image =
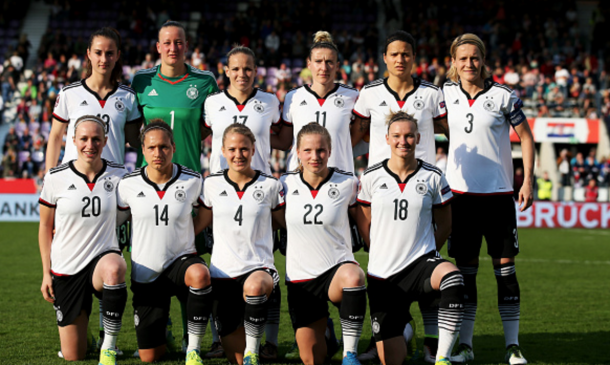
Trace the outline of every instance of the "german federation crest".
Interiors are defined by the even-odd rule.
[[[413,104],[413,107],[418,110],[422,110],[423,109],[425,105],[423,101],[421,100],[415,100]]]
[[[262,190],[258,189],[253,192],[253,197],[256,201],[260,202],[263,201],[264,197],[264,192]]]
[[[495,105],[493,101],[491,100],[486,100],[483,105],[484,109],[488,111],[493,111],[495,109]]]
[[[264,106],[262,104],[256,103],[253,108],[254,108],[255,111],[259,113],[263,113],[264,111]]]
[[[175,193],[175,197],[177,201],[183,202],[187,199],[186,198],[187,195],[185,191],[181,189],[178,189]]]
[[[328,194],[331,199],[336,199],[340,196],[340,192],[337,188],[333,187],[334,188],[330,188]]]
[[[125,106],[123,102],[120,99],[115,102],[115,108],[118,110],[116,111],[123,112],[125,110]]]
[[[427,188],[426,184],[422,183],[418,183],[416,186],[416,190],[418,194],[424,195],[426,194],[428,189]]]
[[[110,180],[106,180],[104,183],[104,189],[108,192],[112,192],[114,189],[114,185],[112,181]]]
[[[187,97],[191,99],[191,100],[195,100],[198,96],[198,91],[196,87],[197,86],[190,85],[186,92]]]
[[[335,98],[334,103],[335,106],[339,108],[345,107],[344,106],[345,102],[344,101],[342,98]]]

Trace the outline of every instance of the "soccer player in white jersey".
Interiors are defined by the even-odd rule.
[[[460,343],[451,361],[466,362],[474,358],[472,341],[477,303],[476,277],[479,264],[479,255],[483,236],[487,243],[487,253],[491,256],[497,281],[499,310],[503,324],[507,351],[506,360],[511,364],[523,364],[527,363],[520,350],[518,338],[520,310],[520,291],[515,269],[515,257],[519,251],[515,206],[513,199],[513,170],[509,132],[512,125],[520,139],[523,153],[524,183],[519,193],[519,203],[521,212],[530,207],[533,200],[533,180],[534,148],[532,134],[522,109],[523,103],[511,89],[492,81],[485,65],[485,45],[475,34],[465,34],[456,38],[451,45],[452,66],[448,74],[449,80],[444,87],[451,141],[448,154],[447,177],[456,198],[452,206],[453,228],[449,244],[449,255],[454,258],[464,277],[466,295],[464,321],[460,334]]]
[[[274,287],[279,284],[279,276],[274,266],[272,218],[283,224],[284,194],[282,184],[275,178],[259,170],[255,170],[250,166],[255,152],[256,138],[246,124],[234,123],[225,128],[222,138],[222,153],[229,168],[210,175],[206,178],[203,195],[203,206],[196,218],[195,231],[199,232],[213,221],[213,231],[215,244],[211,259],[210,271],[215,292],[214,319],[225,352],[230,362],[242,364],[259,364],[259,349],[268,313],[268,300]]]
[[[277,148],[278,135],[269,133],[272,128],[279,133],[281,120],[280,103],[275,95],[253,87],[257,72],[256,61],[254,53],[250,48],[236,45],[227,55],[227,66],[225,66],[225,73],[231,83],[226,90],[209,95],[204,103],[205,113],[205,126],[208,134],[212,132],[212,150],[210,160],[210,172],[215,173],[228,168],[228,164],[221,151],[224,130],[233,123],[240,123],[246,125],[256,137],[255,154],[252,158],[252,168],[270,175],[271,171],[269,160],[272,148]]]
[[[204,104],[205,118],[203,131],[205,136],[212,132],[212,150],[210,158],[210,172],[215,173],[228,168],[228,164],[221,151],[223,143],[222,139],[226,128],[233,123],[240,123],[245,125],[251,130],[255,137],[255,153],[252,157],[252,168],[271,175],[270,158],[271,148],[285,148],[279,141],[279,132],[281,128],[281,120],[280,103],[275,95],[253,87],[257,71],[255,54],[250,48],[243,46],[235,46],[227,55],[227,65],[224,70],[231,83],[227,89],[208,96]],[[275,286],[268,304],[269,312],[266,327],[266,344],[261,348],[260,355],[263,360],[273,360],[277,359],[281,301],[281,295],[280,286]],[[221,346],[219,341],[217,346]]]
[[[77,158],[50,170],[45,177],[40,199],[39,241],[43,270],[42,294],[45,299],[54,304],[60,336],[62,357],[69,361],[84,360],[87,348],[87,329],[93,294],[101,300],[105,335],[101,345],[100,364],[116,364],[116,354],[115,347],[127,298],[127,290],[125,280],[126,264],[120,252],[116,235],[117,205],[116,188],[122,176],[127,172],[124,167],[101,158],[103,149],[107,142],[104,121],[96,116],[83,116],[75,121],[72,141],[77,151]]]
[[[143,155],[148,165],[125,176],[118,186],[118,207],[122,210],[130,210],[133,222],[131,289],[133,293],[134,318],[140,358],[145,362],[158,361],[166,352],[166,329],[171,297],[175,295],[186,304],[187,325],[189,338],[186,359],[186,365],[200,364],[202,360],[199,353],[200,344],[205,332],[212,305],[210,275],[203,259],[196,255],[194,226],[191,211],[199,206],[199,200],[203,187],[203,180],[200,174],[180,165],[171,162],[175,148],[171,127],[159,119],[153,120],[143,129],[141,136]]]
[[[86,64],[87,75],[85,79],[69,85],[63,88],[57,97],[53,113],[53,121],[46,153],[45,167],[47,171],[51,168],[57,166],[64,134],[67,130],[67,138],[62,162],[65,163],[76,158],[77,154],[76,148],[72,141],[74,130],[73,125],[78,118],[84,115],[96,115],[103,120],[108,141],[102,153],[102,158],[115,163],[123,164],[125,155],[125,141],[135,148],[138,144],[138,138],[141,121],[141,116],[134,91],[128,86],[119,84],[122,78],[121,47],[121,37],[117,30],[105,26],[91,34],[88,45]],[[126,223],[119,227],[120,237],[120,248],[129,243],[129,227]],[[103,319],[100,313],[100,342],[104,340]],[[121,351],[117,349],[118,354],[122,355]]]
[[[112,28],[106,27],[98,30],[90,36],[87,52],[87,60],[86,65],[87,75],[85,79],[69,85],[63,88],[58,95],[53,112],[53,122],[49,137],[45,166],[47,170],[57,166],[64,134],[67,129],[67,137],[65,151],[62,162],[67,162],[76,158],[77,154],[76,148],[72,141],[74,130],[73,125],[78,118],[84,115],[96,115],[104,121],[106,135],[108,136],[108,142],[102,153],[102,158],[120,164],[124,164],[125,142],[129,142],[135,148],[138,144],[138,136],[141,123],[141,116],[136,98],[135,93],[130,87],[119,84],[122,77],[122,66],[120,56],[121,40],[119,32]]]
[[[415,39],[406,31],[397,31],[387,37],[383,54],[388,72],[388,78],[375,81],[364,87],[354,108],[354,113],[357,117],[351,128],[352,142],[353,146],[370,133],[368,166],[372,166],[390,157],[391,153],[385,137],[387,132],[386,121],[389,115],[401,110],[413,114],[418,123],[418,129],[422,139],[416,148],[416,157],[430,164],[435,164],[436,160],[434,132],[448,134],[447,129],[445,103],[442,92],[439,87],[411,75],[415,60]],[[438,336],[437,321],[437,308],[430,308],[419,303],[423,318],[425,334],[424,345],[424,361],[434,363]],[[374,344],[372,340],[368,350],[359,356],[361,360],[372,360],[376,356]],[[410,344],[415,344],[414,329],[410,328],[404,332],[410,335]],[[416,322],[410,322],[407,326],[411,327]],[[414,351],[415,347],[411,346],[409,350]]]
[[[328,130],[332,138],[334,146],[333,153],[329,161],[329,165],[348,172],[354,172],[352,147],[350,136],[350,126],[352,119],[352,111],[358,96],[358,90],[334,82],[336,73],[339,68],[338,57],[338,50],[328,32],[318,31],[314,37],[314,41],[307,59],[307,67],[312,71],[312,85],[304,85],[288,92],[285,99],[282,115],[284,126],[281,131],[280,140],[286,144],[284,150],[292,144],[292,148],[288,158],[287,171],[294,171],[298,166],[296,147],[293,141],[302,127],[314,121],[323,126]]]
[[[441,171],[432,165],[416,157],[416,146],[420,139],[417,122],[412,115],[400,111],[388,117],[386,141],[391,150],[391,157],[370,167],[365,172],[361,180],[361,190],[357,198],[362,208],[358,223],[366,244],[370,246],[368,269],[368,289],[372,329],[376,342],[379,357],[383,365],[402,364],[407,353],[407,347],[403,333],[410,316],[406,310],[413,301],[430,301],[440,293],[438,320],[439,335],[436,364],[450,365],[449,357],[460,327],[463,311],[463,277],[454,265],[437,255],[449,235],[451,227],[451,211],[447,204],[452,198],[451,190]],[[435,232],[433,220],[437,227]]]
[[[417,146],[416,157],[421,159],[431,164],[435,163],[435,151],[434,132],[447,134],[445,103],[442,92],[439,87],[411,75],[415,60],[415,40],[408,32],[398,31],[389,36],[386,40],[383,56],[389,74],[388,78],[374,81],[363,88],[354,109],[354,113],[358,118],[351,128],[352,142],[354,146],[368,133],[370,133],[369,150],[369,167],[390,157],[390,149],[385,140],[386,130],[386,120],[389,114],[402,110],[414,115],[418,122],[422,142]]]
[[[327,165],[331,154],[331,137],[327,129],[313,122],[302,127],[297,135],[296,150],[301,166],[297,171],[284,174],[281,179],[285,189],[287,206],[286,211],[287,244],[286,265],[286,279],[288,291],[289,310],[296,335],[300,356],[304,364],[322,364],[327,353],[325,339],[326,324],[329,315],[327,302],[330,301],[339,308],[344,345],[343,364],[359,365],[357,349],[366,310],[366,292],[364,275],[353,255],[348,212],[355,216],[358,182],[353,174]]]

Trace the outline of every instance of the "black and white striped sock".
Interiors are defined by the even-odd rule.
[[[472,266],[458,265],[458,268],[462,274],[464,279],[464,313],[463,320],[460,332],[460,343],[465,344],[473,348],[472,338],[473,339],[475,319],[477,310],[478,299],[476,279],[479,266],[477,265]]]
[[[246,302],[244,314],[244,323],[246,338],[246,346],[245,353],[251,352],[257,354],[258,352],[267,319],[268,307],[268,297],[264,294],[257,296],[246,296]]]
[[[498,288],[498,306],[504,329],[505,339],[506,346],[519,344],[518,339],[520,315],[520,288],[517,280],[515,264],[513,262],[509,263],[503,264],[494,267]]]
[[[110,285],[103,283],[102,300],[102,311],[104,334],[104,340],[101,347],[102,350],[109,349],[114,349],[116,345],[116,340],[122,325],[122,318],[128,297],[126,283],[122,283],[114,285]]]
[[[438,321],[439,335],[437,355],[437,361],[441,357],[449,358],[455,341],[459,333],[464,311],[464,282],[462,274],[458,271],[447,273],[442,279],[440,285],[441,299],[439,304]]]
[[[361,335],[366,311],[366,286],[358,286],[360,287],[343,288],[343,298],[341,302],[339,311],[341,324],[344,349],[344,358],[349,351],[357,354],[358,342]]]
[[[201,341],[205,334],[212,305],[212,287],[211,285],[204,288],[197,288],[189,287],[189,292],[186,305],[188,343],[187,352],[194,350],[199,350],[201,345]]]

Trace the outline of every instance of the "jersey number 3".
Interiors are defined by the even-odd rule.
[[[470,124],[468,126],[464,128],[465,132],[467,133],[471,133],[473,129],[473,123],[474,117],[472,113],[468,113],[466,116],[466,117],[468,120],[466,121]]]

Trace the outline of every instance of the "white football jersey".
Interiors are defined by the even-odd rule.
[[[174,164],[174,173],[172,178],[162,186],[158,186],[148,178],[145,167],[133,171],[122,179],[118,188],[118,207],[122,210],[131,209],[132,221],[132,280],[141,283],[153,282],[171,263],[181,256],[196,253],[194,229],[192,217],[192,209],[198,207],[203,187],[203,180],[200,174],[178,164]]]
[[[55,209],[54,223],[55,231],[51,247],[51,271],[57,275],[72,275],[78,273],[96,257],[104,252],[112,250],[120,251],[116,235],[116,219],[117,207],[116,188],[121,178],[128,172],[122,165],[103,160],[103,168],[91,182],[74,167],[74,160],[49,170],[45,177],[39,201],[43,205]]]
[[[324,99],[320,97],[307,85],[289,91],[286,96],[283,109],[282,118],[285,123],[293,126],[293,144],[288,158],[287,171],[297,170],[298,160],[296,153],[296,136],[303,126],[312,122],[316,122],[326,127],[331,137],[332,143],[331,154],[327,164],[348,172],[354,172],[353,156],[350,133],[350,126],[352,119],[352,111],[358,97],[358,90],[337,83],[335,87]]]
[[[390,157],[391,153],[390,146],[386,143],[387,127],[386,120],[390,114],[401,110],[413,115],[418,124],[418,129],[421,136],[420,141],[416,148],[416,157],[434,165],[436,159],[436,152],[434,134],[434,124],[433,120],[445,117],[446,113],[443,94],[439,87],[418,78],[413,78],[414,88],[401,100],[396,92],[390,88],[386,79],[381,79],[368,84],[363,88],[354,108],[354,114],[361,118],[370,119],[369,161],[368,166],[372,166]]]
[[[442,172],[435,166],[419,160],[417,169],[403,181],[387,167],[387,159],[366,170],[361,180],[361,190],[358,196],[358,203],[371,207],[370,248],[369,254],[368,275],[384,279],[399,272],[423,255],[436,249],[433,223],[433,208],[442,206],[450,201],[453,196],[450,188]]]
[[[228,170],[224,170],[219,173],[209,175],[204,182],[203,207],[213,210],[213,222],[214,248],[211,260],[210,273],[213,278],[235,278],[256,269],[263,268],[269,268],[275,270],[273,250],[272,221],[272,211],[284,208],[284,192],[281,183],[273,177],[256,170],[256,176],[241,189],[228,176]]]
[[[280,107],[279,101],[275,95],[255,88],[252,94],[242,105],[226,91],[220,91],[207,97],[204,105],[205,111],[205,127],[212,131],[212,147],[210,161],[210,172],[217,172],[229,168],[221,150],[223,133],[230,124],[238,122],[248,126],[255,136],[255,154],[252,159],[251,165],[253,169],[260,170],[271,175],[271,170],[269,161],[271,152],[270,139],[270,129],[272,125],[276,125],[281,122]]]
[[[509,140],[510,126],[517,126],[527,120],[522,110],[523,103],[511,89],[487,79],[484,90],[472,98],[462,89],[460,84],[452,82],[447,82],[444,87],[444,92],[447,103],[448,115],[448,121],[451,137],[449,145],[447,168],[447,178],[454,192],[459,193],[482,194],[513,194],[513,168],[510,139]]]
[[[94,115],[100,117],[105,123],[108,141],[102,153],[102,158],[118,163],[123,164],[125,153],[125,124],[135,122],[141,117],[135,93],[129,86],[120,85],[102,100],[96,93],[89,89],[83,80],[71,84],[63,88],[58,95],[53,112],[53,117],[63,123],[68,123],[65,152],[62,163],[78,158],[77,150],[73,142],[74,130],[74,124],[79,117],[86,115]]]
[[[339,263],[349,261],[355,262],[352,250],[351,234],[348,216],[348,209],[356,204],[358,181],[353,174],[329,167],[329,175],[318,187],[314,188],[303,179],[302,173],[295,171],[283,175],[281,179],[284,186],[286,203],[287,246],[286,253],[286,280],[292,282],[304,281],[314,279]]]

